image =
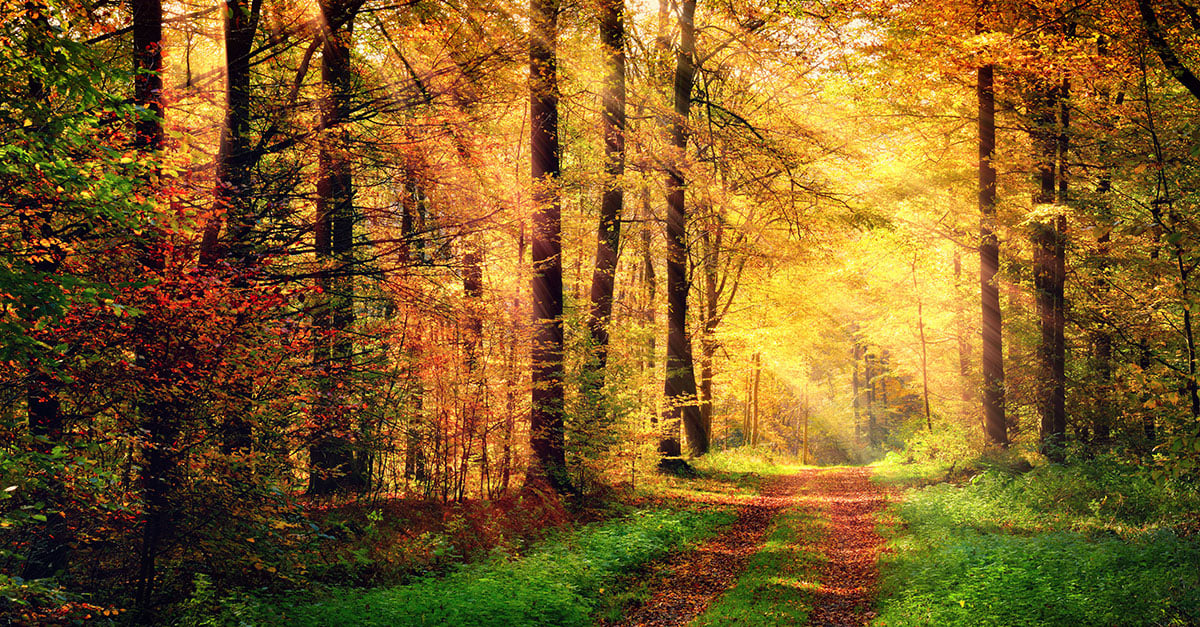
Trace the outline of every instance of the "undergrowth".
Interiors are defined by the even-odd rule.
[[[251,599],[219,599],[226,615],[218,621],[200,605],[190,616],[191,625],[285,625],[289,627],[354,625],[373,626],[441,625],[588,625],[599,601],[624,575],[669,552],[712,534],[717,527],[733,521],[734,513],[712,509],[703,511],[671,510],[639,511],[626,518],[587,526],[543,543],[523,555],[498,554],[479,562],[462,565],[445,576],[429,577],[404,586],[371,589],[343,588],[324,591],[319,601],[299,602],[295,597],[270,603]]]
[[[1200,625],[1200,542],[1195,533],[1195,512],[1200,511],[1200,497],[1193,486],[1153,482],[1143,470],[1107,458],[1068,466],[1046,465],[1021,474],[987,469],[960,486],[943,483],[910,491],[904,501],[892,509],[892,552],[884,558],[880,612],[875,625]]]

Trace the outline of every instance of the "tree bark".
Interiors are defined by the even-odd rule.
[[[1062,216],[1052,215],[1040,219],[1033,224],[1034,272],[1036,299],[1041,335],[1038,351],[1039,372],[1038,401],[1042,452],[1052,461],[1063,461],[1065,441],[1065,400],[1063,340],[1063,273],[1064,237]],[[1033,200],[1035,209],[1045,210],[1056,201],[1059,142],[1056,131],[1055,110],[1062,95],[1058,87],[1039,80],[1031,105],[1033,142],[1036,152],[1038,190]]]
[[[877,398],[876,391],[876,380],[879,374],[872,369],[872,364],[873,358],[867,350],[864,350],[864,371],[865,383],[868,389],[867,408],[867,436],[868,444],[872,449],[877,448],[879,444],[878,437],[876,403]]]
[[[953,254],[953,270],[957,296],[955,307],[955,325],[960,383],[960,392],[964,415],[969,415],[971,403],[974,397],[974,387],[971,378],[971,355],[972,351],[968,329],[967,311],[963,297],[965,293],[963,282],[962,257],[961,253],[957,248]]]
[[[996,277],[999,269],[999,242],[995,232],[996,198],[996,171],[993,164],[995,152],[995,125],[994,66],[988,64],[979,68],[977,78],[979,154],[978,201],[981,215],[980,240],[980,268],[982,341],[983,405],[985,438],[990,443],[1007,448],[1008,438],[1005,411],[1005,397],[1002,343],[1002,324],[999,293]]]
[[[531,32],[530,42],[531,160],[533,216],[532,255],[532,279],[534,336],[531,352],[533,385],[530,436],[532,455],[527,475],[527,485],[544,482],[559,493],[572,491],[565,462],[563,372],[563,296],[561,247],[560,164],[558,120],[557,54],[556,49],[558,0],[530,0]]]
[[[22,568],[21,577],[25,579],[39,579],[51,576],[67,567],[70,560],[70,531],[65,512],[52,510],[64,502],[65,490],[56,472],[48,476],[43,498],[55,505],[48,508],[46,522],[29,529],[30,549]],[[63,441],[64,421],[59,393],[60,384],[49,365],[36,357],[30,357],[27,365],[25,389],[28,434],[34,441],[31,447],[43,454],[49,454],[57,443]],[[48,239],[53,232],[48,210],[41,206],[38,198],[34,197],[17,200],[23,215],[44,214],[39,226],[22,222],[21,229],[27,245],[34,249],[40,247],[37,240]],[[25,45],[26,53],[41,56],[47,34],[52,32],[45,14],[37,14],[35,4],[30,2],[25,5],[28,22]],[[51,247],[53,254],[43,255],[31,264],[36,273],[49,276],[59,272],[65,255]],[[37,76],[30,76],[28,83],[29,102],[44,102],[47,96],[44,84]],[[31,119],[34,128],[43,128],[45,119]],[[32,328],[34,319],[25,322]],[[52,141],[52,137],[43,137],[44,141]]]
[[[143,507],[142,536],[138,554],[138,572],[135,593],[135,609],[142,621],[151,615],[158,560],[164,538],[170,537],[173,520],[172,497],[177,488],[178,477],[176,442],[183,414],[180,400],[168,389],[158,388],[147,391],[137,402],[142,429],[146,436],[141,477]],[[149,113],[136,122],[135,148],[148,154],[160,151],[164,143],[162,82],[163,60],[162,52],[163,16],[161,0],[137,0],[133,5],[134,101]],[[137,352],[135,359],[140,368],[148,372],[169,361],[165,345],[145,347]],[[156,235],[151,235],[142,262],[148,273],[162,272],[167,264],[162,251],[157,248]],[[153,337],[155,332],[151,329],[146,335]]]
[[[330,92],[322,104],[322,124],[328,134],[319,151],[315,234],[316,254],[318,263],[317,282],[321,300],[313,312],[315,332],[314,363],[321,374],[318,384],[318,398],[314,410],[318,433],[310,449],[311,469],[308,492],[319,495],[366,490],[368,482],[367,470],[356,450],[352,414],[347,408],[353,365],[353,340],[348,332],[354,321],[353,249],[354,203],[347,123],[351,106],[352,79],[350,63],[350,46],[357,3],[338,0],[323,0],[319,6],[326,25],[323,29],[322,79]]]
[[[862,435],[860,400],[859,361],[863,359],[863,354],[861,345],[856,337],[853,344],[852,365],[852,401],[854,422],[855,438],[856,444],[861,443]]]
[[[928,359],[927,340],[925,330],[923,299],[920,290],[917,277],[917,262],[915,257],[912,264],[912,275],[914,290],[916,294],[919,338],[921,346],[921,361],[922,391],[924,414],[928,431],[933,431],[929,396],[928,373]]]
[[[757,446],[759,443],[759,431],[760,395],[761,373],[762,369],[761,364],[761,353],[754,353],[754,363],[752,393],[752,409],[750,419],[750,442],[751,446]]]
[[[686,273],[687,257],[686,227],[688,218],[685,202],[685,167],[691,95],[696,69],[694,64],[695,44],[694,20],[696,0],[685,0],[680,4],[679,21],[681,32],[681,43],[677,53],[674,86],[674,114],[668,139],[675,150],[667,169],[667,271],[668,327],[667,366],[664,390],[667,405],[664,418],[664,433],[660,442],[659,452],[664,458],[677,457],[682,453],[676,430],[681,423],[686,434],[690,453],[696,457],[708,451],[708,435],[703,428],[696,396],[696,387],[691,342],[686,330],[689,284]]]
[[[623,0],[602,0],[600,10],[600,38],[606,66],[606,73],[602,95],[603,112],[602,123],[605,145],[605,187],[602,196],[596,257],[591,289],[591,312],[589,323],[592,344],[596,356],[597,384],[602,385],[608,354],[609,332],[613,301],[613,285],[620,243],[620,222],[624,201],[625,139],[626,114],[624,28],[625,13]]]
[[[263,0],[224,0],[224,22],[226,73],[226,109],[216,164],[216,186],[214,192],[214,215],[206,222],[200,252],[200,262],[203,267],[211,267],[223,256],[219,240],[222,221],[227,223],[227,248],[234,263],[243,264],[248,260],[247,237],[253,222],[250,182],[253,157],[250,141],[250,73],[253,42]]]
[[[699,395],[701,426],[711,441],[712,430],[714,373],[715,360],[718,347],[716,333],[720,320],[718,300],[722,292],[718,274],[719,258],[723,237],[723,223],[721,217],[713,212],[711,229],[702,230],[704,282],[704,306],[703,327],[701,337],[701,375]]]

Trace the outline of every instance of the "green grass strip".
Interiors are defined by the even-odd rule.
[[[729,511],[656,511],[641,511],[625,519],[588,526],[577,532],[548,542],[522,556],[497,556],[482,562],[465,565],[446,576],[428,578],[409,585],[385,589],[336,591],[320,602],[290,607],[276,606],[277,613],[265,622],[291,627],[356,625],[371,626],[468,625],[590,625],[590,614],[608,588],[620,582],[622,575],[685,545],[701,540],[736,517]]]
[[[811,608],[814,593],[818,586],[819,568],[826,560],[817,550],[817,543],[827,531],[828,522],[802,508],[793,508],[777,516],[767,534],[767,540],[761,549],[749,559],[745,570],[734,586],[709,607],[692,625],[698,627],[733,625],[749,627],[805,624]]]
[[[893,529],[892,552],[884,558],[877,626],[926,625],[965,626],[1200,625],[1200,541],[1163,524],[1176,516],[1171,509],[1180,506],[1171,492],[1131,476],[1104,477],[1104,468],[1048,468],[1017,479],[985,473],[966,486],[938,485],[908,492],[905,501],[891,510],[902,524]]]

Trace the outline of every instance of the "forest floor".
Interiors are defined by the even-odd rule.
[[[876,532],[874,514],[886,504],[888,495],[870,481],[870,468],[837,468],[833,469],[805,469],[796,474],[771,478],[756,497],[729,502],[739,508],[736,522],[717,537],[689,551],[678,553],[653,571],[648,600],[627,612],[616,624],[660,627],[690,624],[694,621],[710,624],[789,624],[791,614],[771,606],[799,593],[811,626],[867,625],[873,617],[872,601],[878,574],[877,558],[885,543]],[[778,534],[773,532],[773,525],[809,528],[784,530],[792,560],[811,562],[803,566],[775,563],[791,573],[744,573],[748,568],[760,568],[772,561],[751,563],[756,554],[778,552]],[[734,597],[742,586],[754,587],[733,608],[708,617],[705,610],[725,596]],[[782,596],[769,588],[790,588]]]

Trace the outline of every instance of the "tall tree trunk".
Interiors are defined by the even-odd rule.
[[[917,278],[917,262],[915,257],[912,264],[912,275],[914,290],[916,294],[919,338],[921,346],[921,367],[923,407],[928,431],[933,432],[929,395],[928,374],[928,360],[927,341],[925,329],[923,300]]]
[[[657,281],[652,250],[652,230],[656,224],[651,205],[651,196],[648,184],[642,183],[642,220],[640,238],[641,253],[642,305],[642,321],[646,334],[646,344],[644,348],[643,371],[648,374],[653,375],[656,365],[657,341],[656,299],[657,291]],[[657,423],[658,410],[649,412],[651,425]]]
[[[1005,447],[1009,444],[1005,414],[1005,392],[1002,343],[1002,324],[998,284],[996,278],[999,268],[999,242],[995,232],[996,200],[996,171],[993,164],[995,152],[995,124],[994,65],[988,64],[979,68],[977,77],[979,155],[979,206],[981,215],[980,240],[980,269],[982,340],[983,406],[985,437],[989,443]]]
[[[752,406],[750,418],[750,442],[751,446],[757,446],[759,443],[759,428],[761,373],[762,373],[761,358],[761,353],[756,352],[754,355],[754,362],[752,392]]]
[[[1106,447],[1110,444],[1112,421],[1116,414],[1112,354],[1113,341],[1108,314],[1102,310],[1095,320],[1095,328],[1092,334],[1093,359],[1100,382],[1101,389],[1094,408],[1093,421],[1096,447]],[[1110,288],[1108,277],[1112,222],[1111,202],[1108,196],[1112,189],[1112,166],[1106,166],[1102,171],[1096,189],[1098,200],[1097,226],[1102,230],[1097,238],[1097,266],[1093,289],[1097,304],[1103,308],[1110,302],[1108,295]],[[1108,137],[1113,135],[1113,128],[1104,128],[1106,132],[1101,138],[1099,151],[1103,162],[1111,162],[1112,152]],[[1097,41],[1097,53],[1100,58],[1108,57],[1108,39],[1102,35]],[[1103,88],[1097,91],[1103,105],[1108,105],[1109,93]],[[1124,99],[1124,94],[1119,91],[1115,98],[1115,104],[1120,105]]]
[[[607,362],[609,336],[608,327],[611,318],[613,299],[613,285],[620,243],[620,222],[624,200],[623,178],[625,167],[625,135],[626,115],[624,29],[625,14],[624,0],[602,0],[600,10],[600,39],[607,69],[602,93],[603,115],[603,130],[605,145],[605,187],[602,196],[595,266],[591,289],[591,311],[589,326],[593,346],[596,353],[597,383],[602,385],[604,372]]]
[[[1060,340],[1063,316],[1063,279],[1062,270],[1063,241],[1062,225],[1057,215],[1039,218],[1033,225],[1034,273],[1037,310],[1040,322],[1041,338],[1038,349],[1039,377],[1037,404],[1041,422],[1041,445],[1043,453],[1051,460],[1062,462],[1065,442],[1065,417],[1062,344]],[[1055,114],[1060,95],[1058,86],[1039,81],[1031,103],[1033,143],[1036,151],[1038,191],[1034,198],[1035,209],[1045,211],[1056,201],[1058,141]]]
[[[854,422],[855,440],[856,444],[861,443],[862,436],[861,413],[860,405],[861,401],[859,374],[859,361],[863,359],[863,353],[861,345],[856,337],[853,344],[852,365],[852,401]]]
[[[156,563],[163,538],[169,535],[168,528],[172,522],[171,497],[176,487],[176,440],[181,417],[177,400],[172,398],[170,390],[155,390],[162,395],[149,394],[137,402],[146,438],[141,479],[144,511],[135,600],[138,615],[143,619],[149,616],[156,579]],[[133,4],[134,101],[150,114],[138,119],[136,126],[135,148],[145,153],[154,153],[162,148],[164,137],[162,122],[163,103],[162,96],[162,6],[160,0],[138,0]],[[165,267],[165,260],[155,241],[151,241],[143,262],[148,273],[161,272]],[[151,356],[166,361],[167,356],[153,347],[141,350],[135,355],[139,366],[148,372],[160,365],[151,363]]]
[[[224,255],[239,270],[244,270],[250,261],[248,235],[253,221],[250,182],[253,157],[250,142],[250,72],[253,43],[263,0],[225,0],[224,23],[226,71],[226,109],[217,158],[213,214],[206,223],[200,249],[200,266],[212,269]],[[227,413],[222,431],[222,447],[226,452],[247,451],[252,443],[252,428],[242,408],[230,408]],[[232,382],[231,398],[250,398],[248,384],[244,379]],[[222,248],[219,238],[222,219],[228,223],[227,244]],[[245,275],[237,272],[234,287],[245,287]]]
[[[701,426],[711,439],[712,432],[714,364],[718,347],[716,333],[720,318],[718,310],[718,300],[721,292],[718,274],[719,260],[723,237],[723,220],[714,211],[712,228],[702,230],[704,282],[704,307],[703,326],[701,338],[701,375],[699,395]]]
[[[531,353],[533,385],[530,436],[532,454],[526,483],[545,482],[560,494],[571,490],[565,459],[563,373],[563,297],[561,243],[560,166],[558,115],[557,59],[556,51],[558,0],[530,0],[531,31],[530,46],[531,152],[532,200],[534,207],[532,248],[532,279],[534,335]]]
[[[471,249],[463,255],[463,283],[464,295],[468,299],[463,344],[467,373],[467,387],[469,391],[464,409],[464,444],[460,470],[464,483],[469,470],[468,463],[472,457],[473,443],[478,438],[480,448],[481,484],[486,473],[487,457],[487,424],[480,425],[480,408],[483,402],[486,388],[483,371],[479,362],[483,336],[482,300],[484,287],[482,270],[483,256],[481,248],[477,245],[472,245]],[[484,498],[484,491],[481,486],[480,498]],[[460,490],[459,500],[466,494]]]
[[[226,109],[216,163],[216,186],[214,192],[214,215],[206,222],[200,252],[201,266],[212,267],[222,256],[219,238],[222,219],[227,223],[227,247],[234,263],[245,264],[249,255],[247,237],[253,221],[250,184],[253,155],[250,142],[250,73],[253,42],[263,0],[225,0],[224,19],[226,74]]]
[[[318,433],[310,449],[311,469],[308,492],[317,495],[366,490],[368,475],[355,451],[355,430],[347,404],[353,368],[353,340],[348,331],[354,322],[353,185],[349,155],[349,131],[346,127],[351,105],[352,79],[350,63],[350,46],[357,3],[340,0],[324,0],[319,4],[323,19],[322,80],[330,91],[322,105],[322,125],[328,134],[319,151],[315,240],[318,265],[317,282],[322,299],[313,312],[315,332],[314,363],[322,374],[318,383],[318,398],[314,410]]]
[[[667,366],[664,390],[667,405],[664,420],[664,433],[658,450],[664,458],[677,457],[682,453],[676,429],[682,423],[691,455],[698,456],[708,451],[708,435],[703,428],[696,397],[696,387],[691,342],[686,329],[689,285],[686,274],[687,256],[686,228],[688,217],[685,204],[685,167],[691,94],[696,70],[694,62],[695,46],[694,20],[696,0],[682,0],[679,16],[681,40],[677,54],[674,87],[674,111],[669,138],[675,152],[669,162],[666,180],[667,196],[667,271],[668,327]]]
[[[865,382],[868,387],[867,410],[867,436],[868,444],[872,449],[877,448],[879,444],[878,437],[876,402],[876,381],[879,375],[872,367],[873,358],[868,350],[864,350],[864,372]]]

